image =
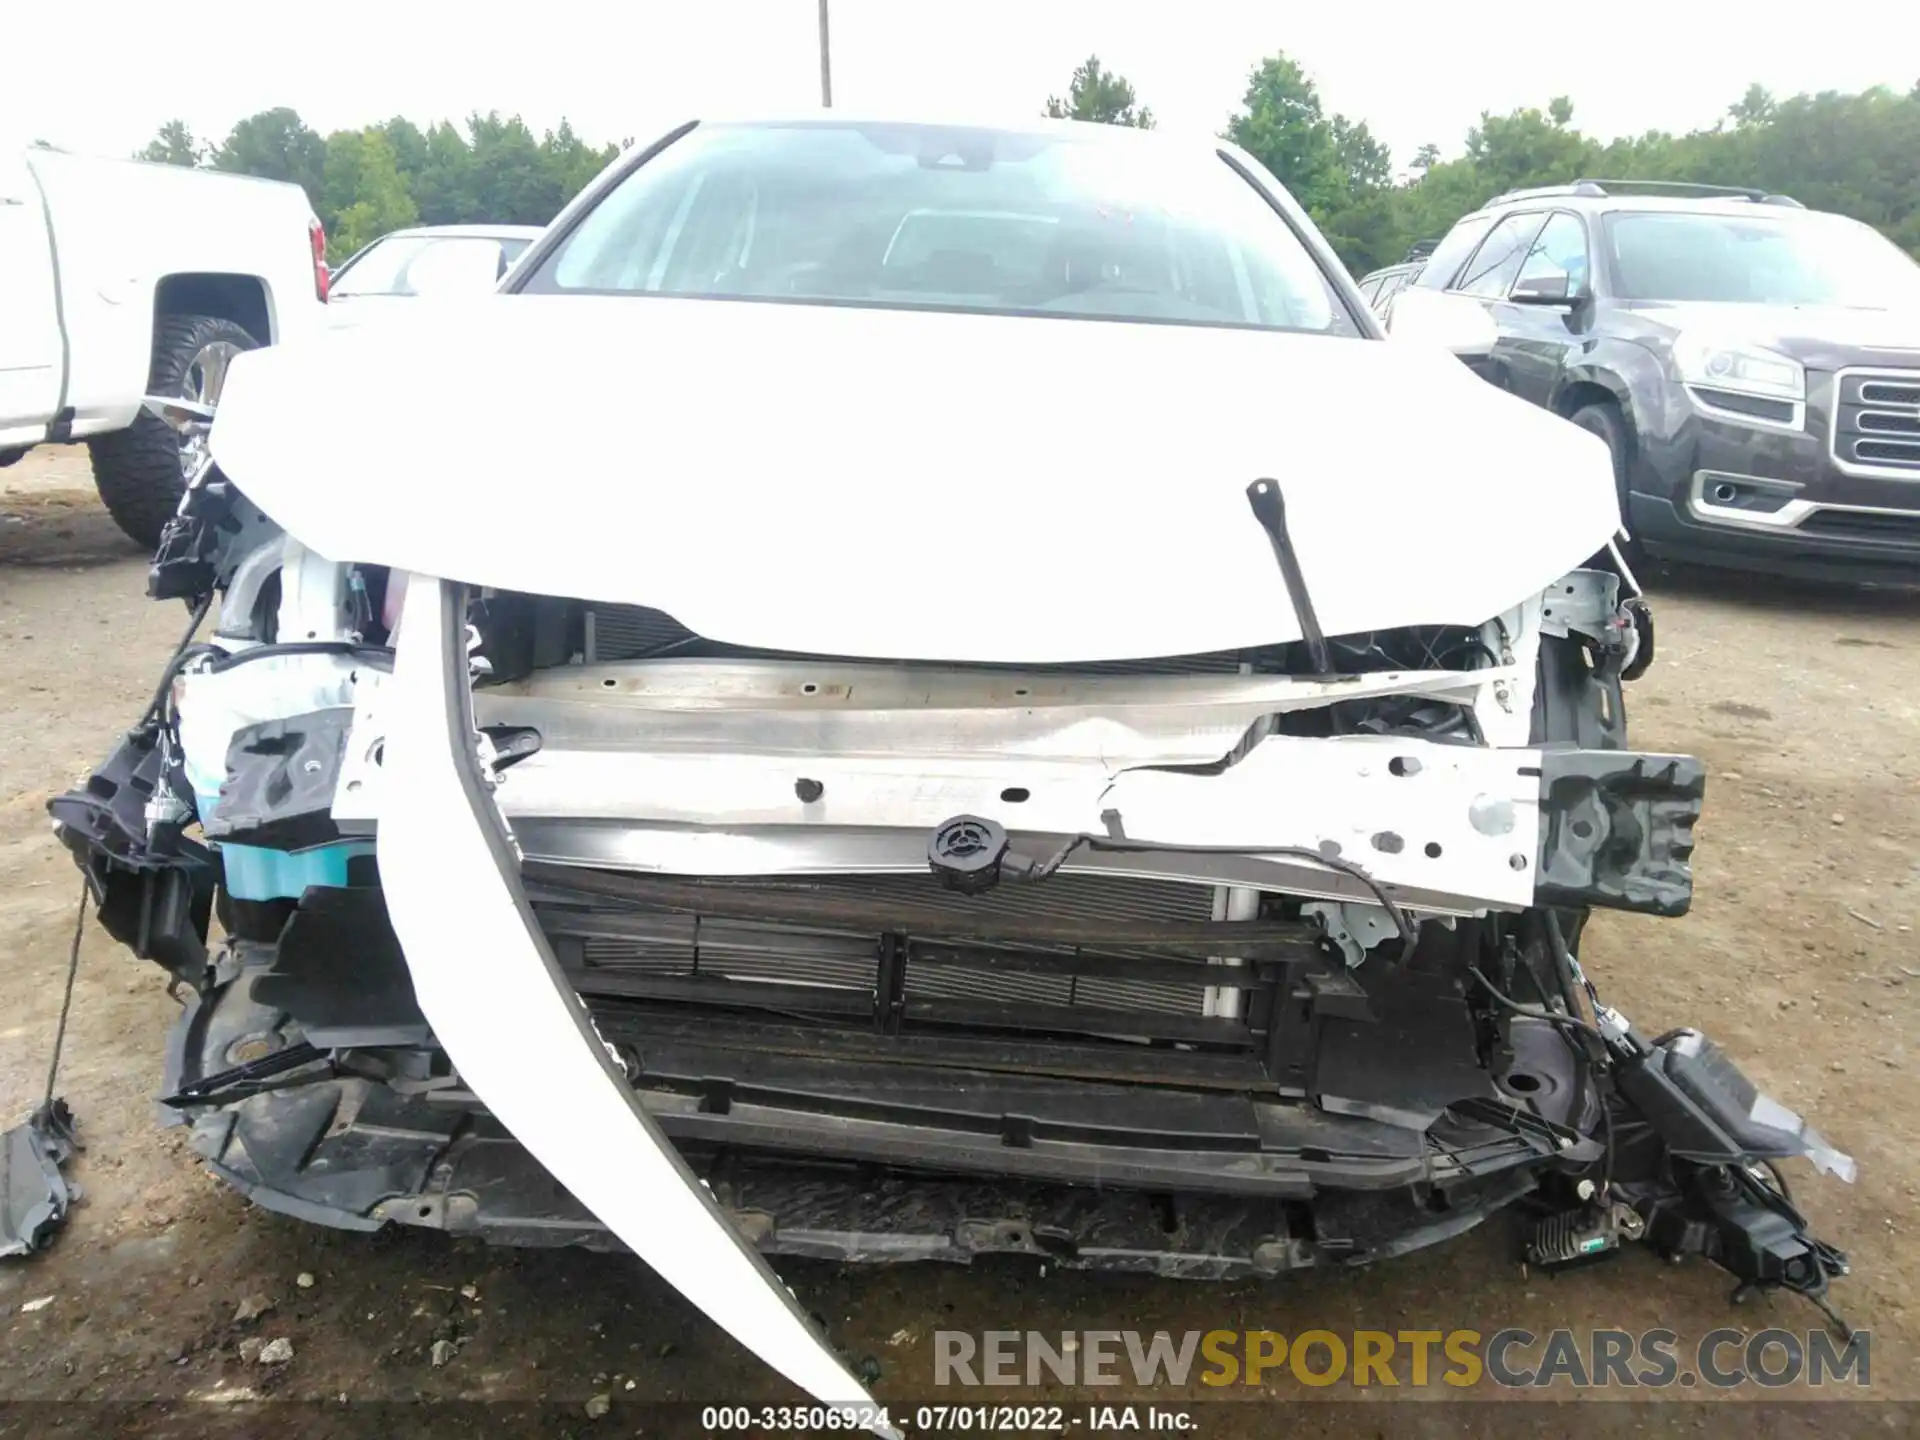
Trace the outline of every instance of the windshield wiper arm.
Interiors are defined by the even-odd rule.
[[[1261,478],[1250,484],[1245,491],[1253,514],[1267,535],[1283,577],[1295,618],[1301,629],[1311,663],[1318,674],[1332,673],[1326,639],[1315,613],[1286,523],[1284,500],[1278,483],[1270,478]]]

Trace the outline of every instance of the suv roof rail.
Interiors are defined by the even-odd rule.
[[[1793,197],[1756,188],[1727,186],[1679,181],[1583,178],[1570,183],[1517,189],[1503,193],[1486,202],[1481,208],[1531,199],[1560,196],[1602,198],[1617,193],[1736,198],[1753,202],[1805,209],[1804,205]]]
[[[1425,259],[1431,255],[1439,243],[1437,239],[1428,239],[1414,242],[1410,245],[1401,263],[1406,264]]]
[[[1655,194],[1691,195],[1706,197],[1740,198],[1753,202],[1806,208],[1793,197],[1752,187],[1726,186],[1695,182],[1633,179],[1585,179],[1575,182],[1576,186],[1590,184],[1599,195],[1645,192]]]
[[[1488,201],[1480,208],[1526,199],[1557,196],[1602,197],[1607,193],[1597,182],[1582,179],[1569,184],[1557,184],[1517,189],[1499,194]]]

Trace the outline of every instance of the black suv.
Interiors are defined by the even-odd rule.
[[[1847,580],[1920,580],[1920,265],[1870,227],[1766,192],[1707,186],[1580,180],[1571,184],[1508,193],[1460,220],[1437,245],[1413,285],[1478,298],[1493,317],[1500,337],[1484,371],[1493,382],[1590,430],[1611,447],[1626,527],[1645,552],[1657,556]]]

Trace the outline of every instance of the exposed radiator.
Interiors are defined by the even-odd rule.
[[[593,989],[597,976],[677,978],[806,986],[873,997],[878,983],[878,937],[866,929],[787,924],[671,912],[547,906],[539,907],[551,934],[568,937],[583,989]],[[1119,877],[1063,875],[1037,886],[1004,885],[985,895],[967,898],[943,890],[925,876],[898,875],[753,882],[754,890],[906,905],[978,920],[984,917],[1063,921],[1208,921],[1212,915],[1211,887]],[[926,957],[916,954],[904,967],[905,1002],[972,1001],[1202,1016],[1206,981],[1100,975],[1096,959],[1084,967],[1096,973],[1056,974],[966,964],[964,958]],[[1102,957],[1113,963],[1141,957],[1144,953],[1103,946]]]

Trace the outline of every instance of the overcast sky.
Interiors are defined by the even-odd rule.
[[[1614,0],[1610,3],[1480,12],[1387,0],[1363,6],[1265,0],[832,0],[834,98],[838,107],[1036,112],[1090,51],[1131,80],[1165,126],[1217,131],[1237,106],[1249,71],[1263,56],[1284,49],[1313,75],[1329,108],[1367,121],[1402,166],[1424,141],[1455,154],[1479,114],[1571,95],[1578,126],[1602,136],[1709,125],[1755,80],[1779,93],[1890,84],[1906,90],[1920,75],[1920,16],[1906,22],[1905,44],[1884,26],[1902,6],[1827,4],[1816,23],[1776,24],[1763,10],[1714,0]],[[517,3],[386,0],[294,5],[282,0],[196,0],[183,7],[131,0],[4,0],[4,65],[0,67],[0,143],[42,138],[71,149],[125,155],[173,116],[217,140],[240,115],[288,104],[321,132],[404,115],[422,124],[486,109],[520,113],[538,132],[565,116],[591,141],[650,134],[657,121],[724,109],[817,105],[816,0],[521,0]]]

